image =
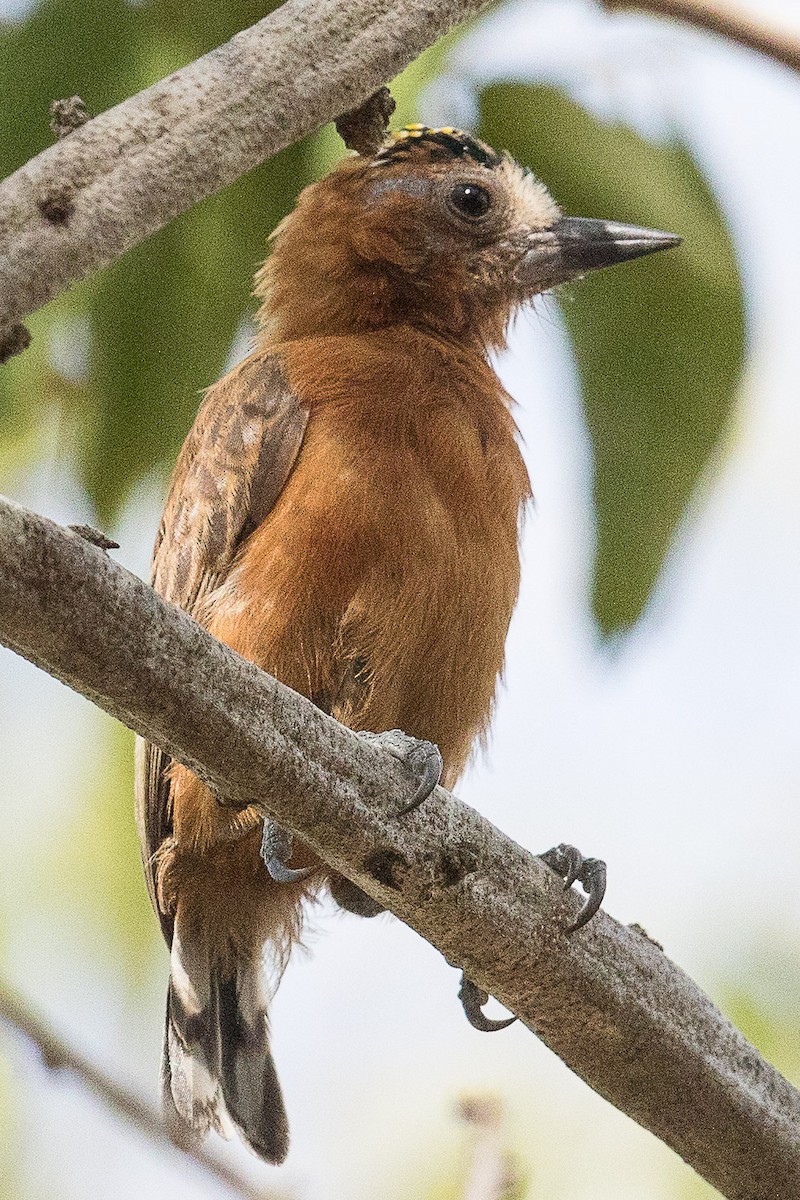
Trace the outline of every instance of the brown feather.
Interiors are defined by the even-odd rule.
[[[486,360],[487,347],[501,345],[509,314],[519,298],[512,285],[512,262],[530,227],[543,228],[558,209],[509,159],[457,162],[438,145],[381,159],[350,161],[303,194],[296,210],[278,230],[274,254],[256,278],[264,302],[257,353],[210,390],[177,464],[154,556],[154,585],[221,640],[355,729],[378,731],[396,727],[440,745],[447,784],[454,785],[475,743],[486,734],[503,662],[505,637],[519,587],[518,527],[530,489],[507,396]],[[283,1106],[264,1034],[267,999],[255,985],[264,944],[268,945],[276,981],[300,932],[302,904],[325,880],[321,869],[308,881],[278,886],[260,861],[260,820],[255,810],[225,810],[193,772],[146,746],[140,754],[138,812],[148,884],[169,941],[176,921],[167,1034],[167,1088],[182,1117],[201,1133],[219,1122],[225,1107],[251,1145],[275,1161],[286,1151]],[[495,197],[499,223],[491,239],[459,223],[437,198],[475,172]],[[305,846],[297,846],[291,864],[321,866]]]
[[[230,567],[241,543],[274,504],[291,472],[303,438],[308,415],[288,389],[280,356],[262,352],[245,360],[209,389],[174,470],[153,556],[152,583],[157,592],[202,620],[202,603]],[[168,772],[170,763],[158,748],[138,738],[136,808],[147,887],[169,945],[173,921],[157,902],[156,855],[172,834],[172,816]]]

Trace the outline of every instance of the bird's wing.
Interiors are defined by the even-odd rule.
[[[263,521],[281,494],[300,450],[309,414],[290,391],[279,356],[262,353],[250,356],[209,389],[176,463],[155,546],[151,573],[154,589],[165,599],[196,615],[208,593],[224,578],[242,541]],[[148,890],[168,944],[172,935],[172,918],[160,912],[155,887],[155,855],[173,828],[166,771],[171,760],[152,744],[140,740],[137,745],[136,776],[136,816]]]

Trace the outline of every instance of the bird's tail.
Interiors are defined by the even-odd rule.
[[[224,967],[202,943],[183,945],[177,924],[171,949],[171,965],[162,1066],[162,1086],[165,1115],[175,1140],[184,1144],[200,1141],[212,1128],[227,1137],[236,1130],[255,1153],[271,1163],[283,1162],[288,1150],[288,1126],[281,1089],[269,1044],[267,1004],[262,988],[260,960],[240,960]]]

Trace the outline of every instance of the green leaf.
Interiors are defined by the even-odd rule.
[[[731,241],[709,187],[685,146],[651,144],[626,126],[600,122],[557,90],[513,82],[489,86],[480,96],[480,133],[487,141],[510,152],[544,180],[566,212],[573,215],[602,217],[669,230],[685,238],[683,247],[592,275],[571,287],[562,305],[580,371],[586,415],[594,446],[597,542],[593,589],[594,610],[602,631],[609,633],[631,625],[642,613],[676,528],[712,452],[719,443],[736,398],[744,354],[745,331],[742,291]]]
[[[267,237],[307,183],[329,169],[345,150],[330,125],[179,218],[103,273],[75,288],[32,318],[33,347],[0,370],[0,473],[12,479],[15,461],[35,456],[43,428],[57,419],[61,452],[72,460],[95,505],[100,523],[112,523],[133,486],[152,469],[171,467],[199,404],[200,392],[220,375],[240,322],[255,310],[250,295],[254,270],[267,253]],[[7,83],[13,118],[0,127],[0,173],[7,173],[53,141],[47,124],[50,99],[79,92],[91,113],[99,112],[224,41],[278,6],[263,0],[199,0],[195,5],[159,0],[138,8],[112,0],[100,0],[88,12],[79,0],[45,0],[26,21],[0,33],[0,71]],[[452,37],[432,48],[394,82],[399,108],[397,123],[415,118],[418,93],[438,70]],[[89,370],[79,378],[65,380],[52,364],[52,341],[66,339],[82,323],[89,332]]]
[[[98,112],[126,96],[131,89],[130,81],[138,76],[141,24],[134,9],[116,0],[99,0],[89,8],[80,0],[43,0],[23,23],[0,25],[0,77],[3,81],[3,119],[0,123],[0,177],[7,176],[54,141],[49,126],[49,104],[54,99],[81,93],[90,112]],[[0,368],[0,467],[5,468],[37,446],[36,427],[51,416],[52,406],[63,401],[62,389],[49,364],[50,335],[62,322],[86,312],[88,291],[84,286],[59,299],[28,322],[35,339],[30,349]]]
[[[149,35],[154,43],[179,39],[185,50],[183,61],[188,61],[227,41],[240,31],[256,23],[280,6],[281,0],[223,0],[194,0],[190,5],[183,0],[150,0],[139,11],[146,22]]]
[[[80,472],[104,522],[111,519],[133,485],[157,464],[172,464],[197,410],[201,391],[221,374],[240,320],[255,310],[250,298],[254,269],[266,255],[268,234],[294,203],[297,194],[310,178],[311,139],[289,149],[218,196],[209,198],[124,257],[97,279],[91,314],[93,333],[92,407],[80,448]]]
[[[390,123],[392,128],[400,128],[407,124],[420,121],[420,96],[439,74],[456,45],[477,21],[472,21],[459,27],[438,40],[402,71],[389,85],[397,107]]]
[[[253,310],[250,294],[253,272],[266,253],[268,235],[314,173],[315,139],[307,139],[170,225],[104,273],[76,287],[32,318],[33,347],[0,369],[0,472],[11,479],[17,461],[36,454],[42,428],[59,420],[61,453],[72,458],[103,522],[112,520],[134,484],[157,465],[171,465],[199,404],[199,392],[220,374],[241,319]],[[7,174],[51,142],[48,109],[51,98],[80,93],[95,114],[228,38],[276,6],[250,0],[218,6],[208,2],[190,6],[160,0],[138,9],[115,0],[101,0],[89,10],[77,0],[45,0],[26,21],[0,31],[0,71],[7,85],[10,114],[0,128],[0,174]],[[52,364],[52,339],[64,341],[82,323],[89,330],[89,371],[81,378],[65,380]]]

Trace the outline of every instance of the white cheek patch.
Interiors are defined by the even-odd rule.
[[[543,183],[514,160],[507,157],[497,169],[503,180],[515,207],[527,226],[532,229],[546,229],[553,225],[562,214],[560,209]]]

